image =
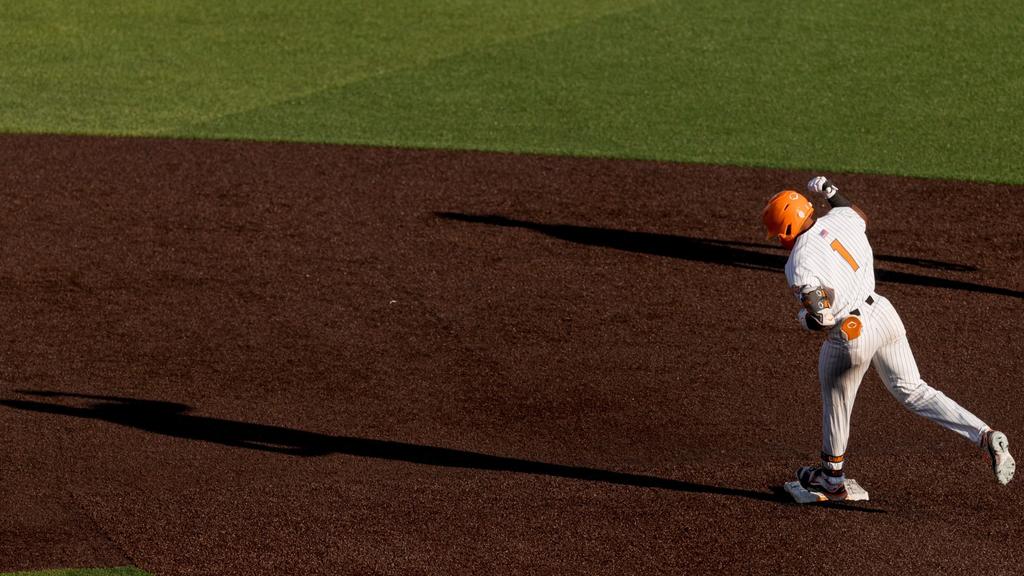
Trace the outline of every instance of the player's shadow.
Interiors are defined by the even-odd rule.
[[[251,423],[189,414],[191,407],[185,404],[111,396],[51,391],[17,391],[27,396],[58,399],[62,402],[15,399],[0,400],[0,404],[14,409],[103,421],[168,436],[229,446],[301,457],[314,457],[338,454],[405,462],[423,465],[530,474],[619,485],[735,497],[785,504],[793,503],[781,488],[766,492],[701,484],[651,476],[498,456],[475,452],[393,441],[329,435],[278,426]],[[885,512],[860,506],[830,503],[829,507],[866,512]]]
[[[787,260],[787,255],[770,252],[776,248],[769,245],[734,241],[716,240],[675,235],[563,224],[553,224],[514,219],[498,215],[476,215],[452,212],[436,212],[436,216],[442,219],[495,226],[526,229],[559,239],[580,244],[603,247],[632,252],[759,270],[782,271]],[[876,279],[881,282],[943,288],[1024,298],[1024,292],[1020,291],[968,282],[906,272],[875,268]],[[977,271],[976,267],[928,259],[875,254],[875,261],[905,264],[933,270],[964,272]]]

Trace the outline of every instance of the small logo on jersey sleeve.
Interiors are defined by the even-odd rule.
[[[827,229],[822,229],[820,233],[820,236],[823,238],[827,238],[829,235],[829,233]]]

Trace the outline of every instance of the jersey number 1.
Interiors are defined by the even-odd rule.
[[[839,254],[851,267],[856,272],[860,267],[856,261],[838,239],[831,241],[831,248]]]

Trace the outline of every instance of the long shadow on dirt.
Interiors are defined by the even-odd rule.
[[[650,476],[583,467],[547,463],[459,450],[391,441],[327,435],[283,427],[243,422],[188,414],[190,406],[178,403],[99,395],[50,391],[17,391],[35,397],[68,399],[89,401],[83,406],[15,399],[0,400],[0,405],[21,410],[98,420],[173,437],[210,442],[223,445],[304,457],[312,457],[339,454],[399,461],[425,465],[541,475],[562,478],[637,487],[745,498],[782,504],[793,504],[781,488],[766,492],[700,484]],[[884,511],[830,502],[828,507],[863,512],[880,512]]]
[[[522,228],[574,243],[597,246],[638,253],[759,270],[782,271],[789,256],[766,251],[776,249],[769,245],[688,237],[684,236],[562,224],[552,224],[513,219],[498,215],[476,215],[451,212],[436,212],[436,216],[441,219],[503,227]],[[881,282],[952,289],[1020,298],[1024,298],[1024,292],[1010,289],[918,274],[876,268],[876,279]],[[965,272],[975,271],[976,267],[934,260],[875,254],[875,261],[899,263],[937,270]]]

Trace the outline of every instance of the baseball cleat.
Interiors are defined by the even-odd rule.
[[[794,480],[784,484],[783,488],[793,499],[798,504],[811,504],[828,503],[834,501],[823,493],[817,490],[807,490],[801,485],[799,481]],[[846,501],[869,501],[869,493],[853,479],[846,479],[844,483],[847,493]]]
[[[841,477],[831,481],[826,471],[820,465],[800,467],[797,472],[797,478],[801,486],[808,491],[819,493],[823,495],[830,500],[846,500],[848,496],[845,483]]]
[[[1005,434],[1001,432],[991,430],[986,433],[986,446],[991,459],[993,472],[997,480],[1000,484],[1005,485],[1012,480],[1015,472],[1015,461],[1008,449],[1009,443]]]

